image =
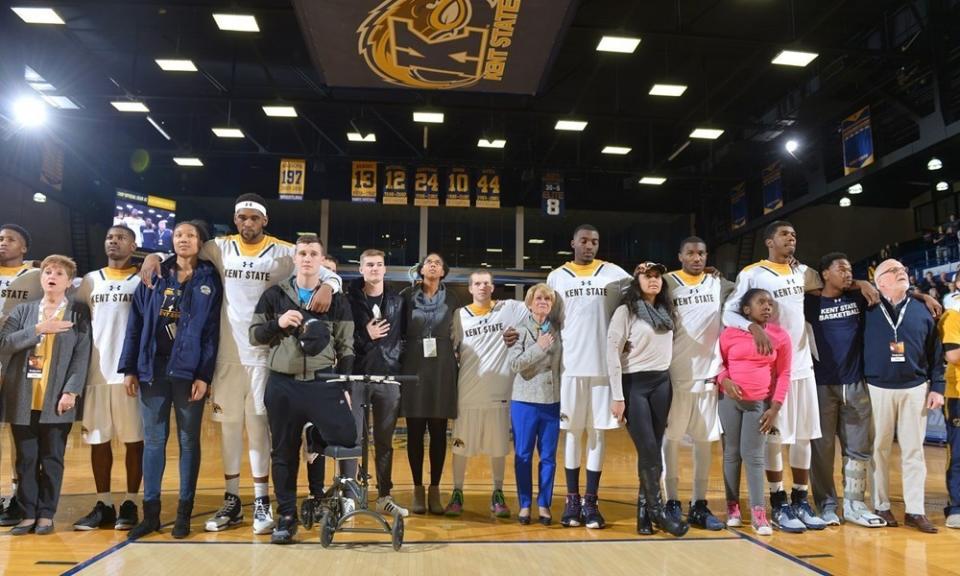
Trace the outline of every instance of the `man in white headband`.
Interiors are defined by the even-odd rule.
[[[243,447],[243,432],[245,423],[249,446],[249,458],[254,484],[255,500],[253,530],[255,534],[271,534],[274,524],[269,497],[269,465],[270,443],[264,396],[267,376],[267,347],[250,345],[249,330],[256,304],[267,289],[289,278],[294,272],[294,245],[265,234],[264,229],[268,222],[266,202],[257,194],[242,194],[235,202],[234,222],[239,234],[207,241],[199,257],[212,261],[222,275],[224,294],[221,321],[220,347],[211,392],[213,419],[221,423],[221,444],[226,488],[223,506],[204,524],[207,531],[220,531],[237,525],[243,521],[242,503],[239,497],[239,479]],[[310,307],[318,312],[325,312],[335,292],[340,291],[340,277],[321,268],[321,281]],[[144,281],[148,282],[160,262],[158,258],[150,255],[143,264]]]

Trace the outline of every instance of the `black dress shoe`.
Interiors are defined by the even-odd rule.
[[[10,531],[11,536],[20,536],[35,532],[36,526],[36,522],[28,525],[20,525],[14,526]]]
[[[35,527],[35,533],[38,535],[47,535],[51,534],[55,531],[54,524],[51,522],[50,524],[46,524],[42,525],[36,524]]]
[[[539,523],[544,526],[550,526],[552,523],[552,516],[540,516],[539,519]]]
[[[529,525],[531,522],[531,517],[530,515],[522,516],[518,515],[518,522],[522,525]]]

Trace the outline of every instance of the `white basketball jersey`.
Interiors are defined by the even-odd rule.
[[[18,267],[0,267],[0,312],[0,320],[5,320],[15,306],[21,303],[40,299],[43,295],[40,283],[40,270],[29,265],[25,264]]]
[[[88,304],[91,314],[91,337],[92,343],[87,385],[92,386],[111,384],[122,384],[125,375],[118,373],[118,368],[134,294],[141,281],[136,267],[121,270],[105,268],[87,274],[83,279],[75,300]]]
[[[595,259],[591,264],[582,266],[569,262],[548,274],[547,283],[556,293],[563,306],[563,319],[561,335],[563,343],[563,377],[607,377],[606,353],[607,333],[609,321],[631,279],[630,275],[617,265]]]
[[[713,378],[720,372],[721,362],[719,350],[719,338],[722,327],[722,280],[711,275],[702,273],[698,276],[691,276],[680,270],[665,275],[675,311],[673,354],[670,370],[672,385],[688,388],[695,382]]]
[[[459,352],[458,403],[460,407],[485,407],[493,403],[510,401],[514,376],[509,366],[508,350],[503,341],[502,335],[505,329],[518,326],[530,314],[523,302],[511,300],[497,302],[488,310],[479,309],[472,305],[460,308],[457,313],[453,337],[455,346]]]

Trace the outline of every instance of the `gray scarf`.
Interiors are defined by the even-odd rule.
[[[641,299],[636,302],[635,314],[639,319],[644,321],[651,325],[656,332],[664,332],[674,330],[674,325],[673,320],[667,310],[663,306],[655,307]]]

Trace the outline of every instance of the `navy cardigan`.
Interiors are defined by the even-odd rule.
[[[932,391],[943,393],[945,387],[943,353],[936,322],[924,304],[908,296],[895,307],[882,297],[881,303],[869,309],[866,314],[864,338],[864,376],[869,384],[883,388],[906,389],[930,382]],[[880,306],[886,306],[891,319],[895,324],[904,305],[908,305],[903,321],[897,331],[898,340],[905,344],[905,362],[891,362],[890,344],[894,339],[894,333]]]

